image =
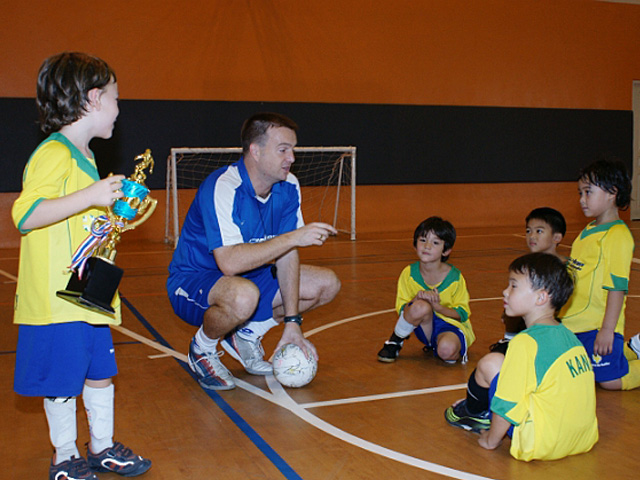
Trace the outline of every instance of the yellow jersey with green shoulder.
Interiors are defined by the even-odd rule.
[[[595,226],[595,220],[587,225],[573,243],[568,266],[569,270],[574,276],[574,293],[562,310],[559,316],[566,327],[576,333],[600,329],[604,318],[608,293],[610,291],[622,291],[627,292],[635,243],[629,228],[622,220]],[[616,332],[624,335],[626,296],[615,328]]]
[[[510,450],[512,457],[521,460],[552,460],[589,451],[599,439],[596,411],[596,398],[594,373],[586,351],[575,335],[561,324],[557,325],[535,325],[518,334],[511,340],[498,378],[496,391],[491,402],[491,409],[493,413],[501,416],[514,425]]]
[[[417,293],[423,290],[430,291],[434,289],[438,289],[441,305],[454,310],[460,315],[460,321],[435,313],[441,319],[461,329],[466,338],[468,348],[474,342],[475,336],[470,319],[471,314],[469,304],[470,299],[465,280],[459,269],[449,263],[450,270],[444,280],[436,285],[427,285],[420,272],[420,262],[416,262],[404,268],[398,280],[396,303],[396,311],[400,314],[407,304],[412,301]]]
[[[96,217],[105,214],[104,209],[90,208],[68,218],[47,226],[30,230],[23,228],[24,223],[41,201],[61,197],[85,188],[100,179],[94,160],[86,157],[61,133],[57,132],[52,134],[36,148],[26,165],[23,176],[23,188],[12,209],[12,219],[22,235],[21,241],[18,279],[14,307],[14,324],[43,325],[79,321],[95,324],[121,324],[120,301],[117,293],[112,305],[116,311],[114,316],[94,312],[57,297],[56,291],[65,289],[70,277],[68,270],[74,251],[90,233],[91,224]]]

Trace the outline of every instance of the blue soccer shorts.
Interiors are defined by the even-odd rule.
[[[218,280],[224,275],[220,272],[208,272],[185,275],[172,275],[167,283],[170,302],[176,314],[184,321],[195,326],[202,326],[204,313],[210,306],[208,300],[208,294]],[[273,301],[279,290],[279,285],[275,273],[275,267],[268,265],[243,274],[242,277],[251,281],[257,286],[260,292],[260,297],[256,309],[248,321],[264,321],[273,317]]]
[[[38,326],[28,325],[20,325],[17,347],[14,381],[14,389],[17,394],[28,396],[57,397],[73,397],[81,394],[86,379],[101,380],[110,378],[118,374],[110,327],[106,325],[93,325],[83,322],[70,322]]]
[[[432,324],[432,332],[431,337],[427,339],[426,335],[420,326],[416,327],[414,331],[416,338],[428,347],[433,349],[434,356],[437,356],[437,339],[440,334],[450,331],[456,334],[460,341],[461,347],[460,356],[463,361],[466,361],[467,343],[464,334],[461,329],[443,320],[433,313]]]
[[[608,355],[601,356],[594,354],[594,343],[598,330],[593,330],[582,332],[575,334],[584,346],[591,361],[595,377],[595,381],[599,383],[621,378],[629,373],[629,365],[624,353],[624,339],[622,335],[618,333],[614,333],[614,338],[612,352]]]

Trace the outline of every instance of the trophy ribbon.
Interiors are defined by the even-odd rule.
[[[82,279],[85,265],[87,261],[100,247],[106,239],[108,234],[115,228],[122,228],[125,224],[119,221],[113,224],[106,215],[101,215],[92,223],[90,235],[83,241],[73,254],[71,261],[71,266],[67,268],[72,272],[77,272],[79,279]]]

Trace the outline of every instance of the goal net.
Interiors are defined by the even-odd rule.
[[[355,222],[356,194],[355,188],[356,172],[356,147],[295,147],[295,161],[291,168],[292,173],[298,178],[301,187],[303,216],[306,223],[317,221],[328,223],[334,226],[339,232],[348,234],[351,240],[355,240],[356,232]],[[176,247],[182,222],[201,182],[214,170],[239,160],[243,151],[240,147],[214,148],[172,148],[167,161],[165,230],[165,241]]]

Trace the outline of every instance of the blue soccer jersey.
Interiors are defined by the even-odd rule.
[[[216,248],[244,243],[258,243],[299,228],[304,225],[301,210],[301,196],[299,184],[295,176],[289,173],[287,180],[274,184],[269,195],[265,199],[256,194],[249,177],[243,159],[237,162],[214,172],[201,184],[185,219],[178,244],[169,268],[170,276],[169,283],[172,276],[207,271],[221,273],[212,253]]]

